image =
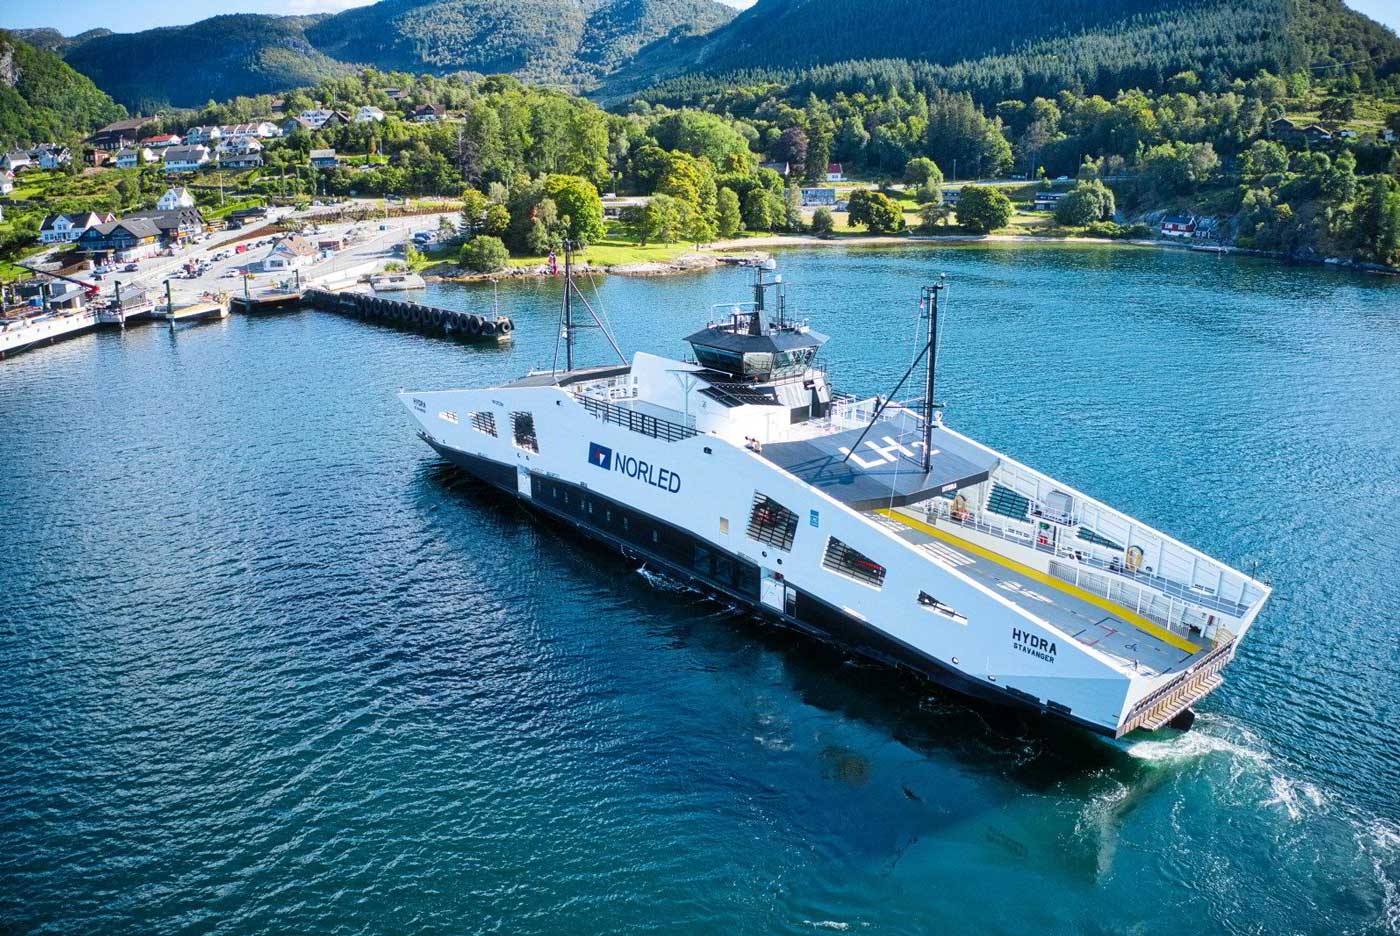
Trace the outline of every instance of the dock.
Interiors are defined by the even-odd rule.
[[[207,299],[181,308],[167,310],[165,314],[166,321],[172,324],[226,318],[229,313],[229,301],[227,297]]]
[[[361,292],[336,292],[313,288],[305,291],[301,298],[304,303],[320,310],[342,314],[381,324],[468,341],[495,342],[509,340],[514,330],[514,322],[507,316],[499,315],[488,317],[460,311],[437,308],[411,301],[391,299]]]
[[[285,283],[267,292],[242,296],[205,294],[198,302],[172,309],[169,299],[158,304],[138,294],[100,306],[94,305],[67,310],[25,308],[0,317],[0,359],[44,343],[80,334],[100,326],[116,326],[123,329],[130,323],[162,319],[172,324],[224,319],[233,311],[254,315],[292,311],[308,308],[345,315],[376,324],[472,343],[498,343],[511,339],[515,323],[506,315],[487,316],[430,306],[407,300],[391,299],[361,291],[335,291],[323,288],[290,290]]]

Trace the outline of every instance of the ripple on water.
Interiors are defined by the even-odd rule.
[[[395,389],[488,384],[548,362],[557,323],[557,282],[501,287],[518,340],[489,353],[314,313],[92,335],[0,364],[0,863],[0,920],[20,932],[616,932],[640,930],[923,933],[934,923],[951,932],[1400,932],[1400,757],[1380,727],[1396,722],[1400,645],[1377,636],[1400,603],[1386,548],[1400,445],[1393,414],[1400,401],[1400,304],[1396,284],[1240,261],[1133,250],[980,248],[791,253],[783,261],[793,303],[834,338],[824,355],[845,390],[885,391],[907,366],[913,286],[946,269],[954,284],[938,372],[952,423],[1237,563],[1255,560],[1278,592],[1192,734],[1113,747],[958,698],[754,622],[527,516],[438,465],[400,416]],[[607,279],[598,290],[625,347],[670,354],[713,304],[743,293],[742,273],[664,280]],[[458,308],[489,308],[489,291],[437,286],[429,298]],[[601,338],[586,334],[584,357],[603,360]]]

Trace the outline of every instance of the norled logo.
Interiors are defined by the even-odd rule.
[[[610,448],[596,443],[590,443],[588,459],[591,465],[606,471],[614,471],[671,493],[676,493],[680,490],[681,482],[679,475],[673,472],[620,452],[616,453]]]

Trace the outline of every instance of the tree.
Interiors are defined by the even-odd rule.
[[[1055,218],[1060,224],[1072,226],[1084,226],[1096,221],[1111,220],[1116,212],[1116,201],[1113,193],[1101,180],[1080,181],[1072,191],[1059,201],[1055,209]]]
[[[952,206],[944,204],[931,204],[923,205],[920,209],[920,230],[926,233],[932,233],[940,223],[945,225],[953,213]]]
[[[620,219],[624,226],[642,246],[652,242],[673,243],[694,229],[695,210],[686,201],[663,193],[654,195],[645,206],[627,208]]]
[[[723,238],[731,238],[742,229],[742,217],[739,199],[736,193],[728,187],[721,187],[718,192],[717,199],[718,212],[717,225],[718,235]]]
[[[773,151],[774,156],[777,160],[786,161],[797,167],[805,166],[809,144],[809,140],[806,132],[803,128],[794,126],[783,131],[776,144]]]
[[[819,207],[814,212],[811,223],[811,232],[817,235],[825,237],[831,235],[834,230],[834,218],[832,212],[827,207]]]
[[[1168,196],[1188,193],[1210,178],[1219,165],[1219,159],[1211,143],[1189,143],[1176,141],[1151,147],[1143,155],[1140,168],[1143,179],[1151,189],[1159,194]]]
[[[575,175],[555,174],[545,178],[544,191],[546,196],[554,202],[561,217],[565,223],[565,233],[571,239],[582,245],[595,242],[604,236],[603,212],[601,199],[597,190],[587,179]]]
[[[475,189],[468,187],[462,193],[463,209],[461,215],[461,230],[465,235],[470,236],[478,232],[483,224],[489,205],[487,197]]]
[[[488,205],[484,218],[480,226],[480,232],[492,236],[501,237],[505,235],[510,225],[510,213],[504,205],[492,203]]]
[[[1014,214],[1014,206],[1008,197],[999,189],[989,186],[968,185],[961,190],[956,210],[958,223],[971,232],[984,234],[1007,225]]]
[[[776,229],[783,218],[785,210],[785,202],[781,196],[765,188],[756,187],[749,190],[742,198],[742,214],[744,226],[749,231],[772,231]]]
[[[898,204],[882,192],[876,192],[868,190],[858,190],[851,195],[848,201],[848,220],[851,225],[864,224],[871,233],[894,233],[904,229],[905,225],[903,214]]]
[[[794,186],[787,189],[784,198],[783,228],[788,231],[801,231],[804,225],[802,214],[803,202],[800,189]]]
[[[1270,175],[1281,174],[1288,170],[1288,156],[1286,148],[1280,143],[1261,139],[1254,142],[1242,155],[1240,166],[1241,175],[1247,180],[1256,181]]]
[[[503,269],[508,265],[509,253],[504,243],[497,237],[479,234],[462,247],[459,259],[460,265],[469,270],[480,273],[490,273]]]
[[[923,188],[929,185],[940,186],[944,183],[943,173],[935,162],[927,157],[915,157],[906,163],[903,175],[903,180],[906,185],[916,189]]]
[[[697,110],[681,110],[663,116],[650,127],[651,134],[662,149],[683,151],[697,157],[707,157],[713,165],[722,166],[730,156],[739,156],[742,162],[752,165],[752,159],[747,140],[733,125],[720,116]]]

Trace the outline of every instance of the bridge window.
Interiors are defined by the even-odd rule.
[[[539,452],[537,436],[532,414],[525,412],[512,412],[514,444],[521,449],[535,453]]]
[[[765,495],[755,492],[748,528],[748,535],[757,541],[789,552],[793,544],[797,522],[797,514]]]
[[[825,567],[877,588],[882,587],[886,572],[885,568],[843,542],[833,537],[828,542],[823,561]]]
[[[474,429],[492,437],[497,437],[498,434],[493,412],[474,412],[470,414],[471,424]]]
[[[957,623],[966,625],[967,621],[966,616],[961,614],[951,607],[943,603],[924,591],[919,591],[918,601],[921,606],[935,612],[945,615]]]

